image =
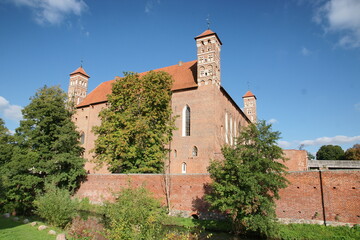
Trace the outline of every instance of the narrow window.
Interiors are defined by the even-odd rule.
[[[174,150],[174,156],[176,159],[177,155],[177,150]]]
[[[186,173],[187,171],[187,166],[185,162],[183,162],[182,165],[181,170],[182,168],[182,173]]]
[[[233,126],[232,115],[230,118],[230,145],[233,145]]]
[[[237,142],[237,127],[235,119],[233,123],[234,129],[234,133],[233,131],[234,137],[234,143],[236,146]]]
[[[193,148],[192,155],[194,157],[198,156],[198,149],[195,145]]]
[[[190,136],[190,108],[189,106],[185,106],[183,110],[183,134],[181,135],[186,136]]]
[[[225,113],[225,143],[228,144],[228,115],[229,114]]]
[[[80,138],[80,143],[83,144],[84,144],[85,140],[85,134],[83,133],[81,133]]]

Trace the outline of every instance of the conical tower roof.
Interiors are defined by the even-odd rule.
[[[250,91],[247,91],[243,97],[241,98],[254,97],[255,97],[256,100],[256,96]]]
[[[220,39],[217,35],[216,33],[209,29],[206,30],[201,34],[195,37],[195,40],[199,38],[206,37],[206,36],[215,35],[217,38],[220,44],[222,45],[222,43]]]
[[[80,67],[76,69],[76,70],[71,73],[70,74],[71,77],[73,75],[79,73],[89,78],[91,77],[85,72],[85,71],[82,67],[81,65]]]

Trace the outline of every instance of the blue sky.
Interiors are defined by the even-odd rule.
[[[8,128],[13,131],[18,125],[21,118],[21,109],[29,103],[29,98],[44,85],[59,85],[67,92],[70,73],[78,67],[83,59],[83,67],[91,77],[89,84],[90,91],[103,81],[110,80],[126,71],[142,72],[196,59],[195,37],[207,29],[206,20],[209,16],[211,29],[217,33],[223,43],[221,55],[222,73],[222,85],[242,108],[242,95],[249,89],[258,97],[258,117],[273,123],[273,129],[281,132],[282,138],[279,144],[285,148],[298,148],[303,143],[306,150],[315,153],[322,144],[337,144],[347,149],[360,140],[360,0],[246,0],[208,1],[148,0],[0,0],[0,117],[4,119]]]

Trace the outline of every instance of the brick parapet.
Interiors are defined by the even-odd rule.
[[[344,223],[360,224],[360,171],[346,170],[338,171],[301,171],[289,172],[287,178],[290,182],[288,187],[280,190],[280,200],[275,201],[277,205],[276,212],[278,217],[284,219],[291,219],[295,222],[325,222],[329,224]],[[87,180],[81,186],[76,196],[81,198],[87,197],[93,202],[100,203],[106,200],[114,200],[113,192],[119,192],[122,187],[143,185],[150,191],[165,205],[166,200],[164,174],[89,174]],[[184,212],[188,215],[206,213],[208,206],[204,200],[206,187],[211,181],[210,174],[170,174],[170,195],[171,209],[175,212]]]

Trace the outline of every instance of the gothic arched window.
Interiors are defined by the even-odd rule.
[[[183,110],[183,114],[181,115],[183,115],[182,119],[183,121],[182,128],[183,126],[182,131],[182,135],[185,136],[190,136],[190,119],[191,121],[190,114],[190,107],[186,105]]]
[[[187,166],[185,162],[183,162],[181,167],[182,171],[182,173],[186,173],[187,171]]]
[[[200,77],[204,76],[205,74],[205,69],[202,65],[202,67],[200,67]]]
[[[198,148],[195,146],[194,145],[192,152],[192,156],[194,157],[198,156]]]

